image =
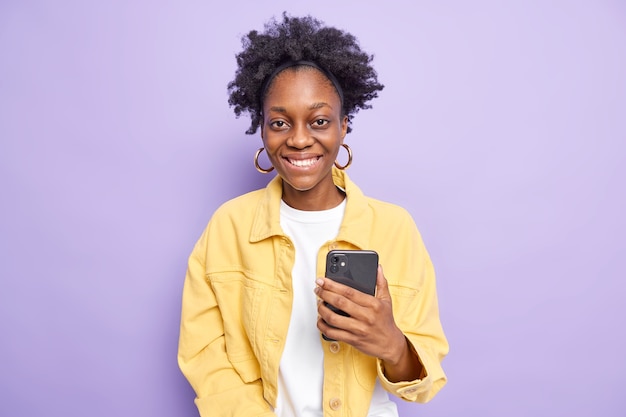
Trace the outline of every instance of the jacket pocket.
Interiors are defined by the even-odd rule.
[[[390,284],[389,286],[389,290],[392,300],[393,311],[396,322],[408,316],[415,316],[414,304],[416,301],[420,291],[417,289],[401,286]]]
[[[210,274],[209,278],[221,312],[224,330],[226,353],[229,360],[244,382],[252,382],[262,377],[258,359],[255,353],[255,345],[257,340],[262,340],[262,335],[258,334],[265,328],[260,323],[265,319],[261,313],[263,296],[267,290],[266,285],[249,278],[242,272],[226,272],[228,273]]]
[[[377,368],[376,359],[370,356],[365,354],[354,348],[351,348],[352,354],[352,362],[355,376],[357,381],[362,388],[368,392],[372,392],[374,389],[377,376]]]

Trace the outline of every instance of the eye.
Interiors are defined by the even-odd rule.
[[[277,120],[270,123],[270,126],[275,129],[282,129],[287,127],[287,124],[282,120]]]
[[[318,119],[314,121],[313,124],[314,127],[321,127],[327,125],[329,122],[329,120],[323,119]]]

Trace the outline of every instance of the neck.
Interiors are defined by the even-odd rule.
[[[283,192],[282,199],[287,205],[298,210],[309,211],[318,211],[331,209],[339,205],[345,199],[345,194],[334,185],[331,192],[325,192],[316,190],[300,191],[294,189],[283,185]]]

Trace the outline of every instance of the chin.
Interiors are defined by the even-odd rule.
[[[305,192],[310,191],[313,187],[314,189],[314,185],[303,185],[288,183],[289,187],[293,190],[299,192]]]
[[[292,190],[300,192],[305,192],[310,190],[314,188],[317,183],[313,182],[297,181],[289,181],[291,180],[284,178],[286,177],[282,177],[283,180],[285,184],[289,186]]]

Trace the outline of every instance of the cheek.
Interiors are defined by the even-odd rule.
[[[334,141],[332,146],[333,150],[332,152],[336,155],[340,153],[342,148],[342,145],[343,141],[341,136],[338,136],[335,141]]]
[[[277,153],[280,147],[279,141],[269,139],[266,137],[262,140],[265,151],[264,153],[266,158],[273,164],[271,165],[276,165],[276,161],[279,159]]]
[[[263,145],[268,153],[270,153],[274,151],[277,147],[277,141],[272,139],[266,136],[262,138]]]

